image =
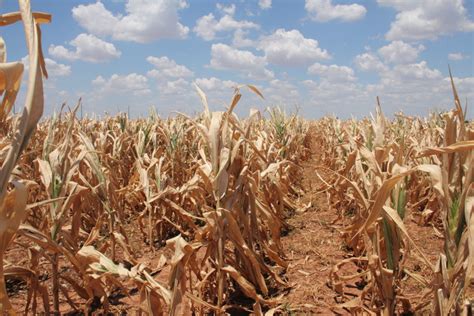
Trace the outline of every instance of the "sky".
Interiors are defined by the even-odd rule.
[[[383,111],[389,115],[401,111],[409,115],[427,115],[430,111],[450,109],[453,102],[448,69],[450,65],[462,103],[468,103],[468,116],[472,118],[474,95],[474,1],[446,0],[247,0],[221,1],[199,0],[109,0],[95,1],[31,0],[33,10],[52,13],[52,24],[42,25],[43,49],[49,76],[45,84],[45,116],[58,110],[64,101],[72,107],[81,96],[85,113],[100,115],[127,112],[134,117],[147,115],[152,107],[163,117],[178,112],[193,114],[204,109],[193,85],[199,86],[206,94],[212,110],[223,110],[228,106],[236,86],[252,84],[263,93],[263,100],[244,87],[241,88],[242,98],[236,109],[237,115],[246,116],[251,108],[262,110],[270,106],[281,106],[289,112],[295,111],[307,118],[318,118],[325,115],[336,115],[342,118],[363,117],[374,111],[376,96],[380,98]],[[0,29],[7,46],[8,61],[27,61],[22,24],[17,24]],[[18,3],[12,0],[0,0],[0,13],[18,11]],[[27,83],[25,78],[17,103],[22,104]]]

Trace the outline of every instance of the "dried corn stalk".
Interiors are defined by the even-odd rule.
[[[10,174],[16,163],[21,152],[26,146],[43,112],[43,96],[42,75],[47,76],[41,46],[41,35],[39,23],[49,23],[51,16],[44,14],[32,14],[29,1],[19,0],[20,12],[0,15],[0,26],[4,26],[21,20],[24,25],[30,63],[28,83],[25,105],[14,137],[0,171],[0,215],[1,219],[0,240],[0,257],[1,261],[0,280],[0,313],[14,314],[6,292],[3,271],[3,255],[23,219],[26,215],[27,194],[25,185],[17,181],[13,181],[14,189],[8,192],[7,187],[10,180]],[[20,62],[6,63],[6,49],[3,38],[0,42],[0,94],[3,94],[2,105],[0,109],[0,121],[4,121],[12,107],[20,86],[23,66]]]

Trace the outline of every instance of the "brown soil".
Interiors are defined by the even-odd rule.
[[[322,182],[315,172],[315,166],[320,164],[318,152],[318,145],[316,131],[310,129],[309,138],[310,159],[302,163],[302,185],[304,192],[300,202],[305,205],[311,205],[304,212],[300,212],[288,220],[293,229],[288,235],[282,238],[282,243],[290,262],[286,275],[292,288],[284,298],[284,310],[289,313],[293,312],[297,314],[333,314],[331,308],[335,302],[335,293],[328,285],[328,277],[333,265],[349,254],[343,249],[341,234],[342,224],[333,224],[337,218],[336,212],[330,208],[329,200],[323,189]]]

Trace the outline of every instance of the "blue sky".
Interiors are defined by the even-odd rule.
[[[147,0],[73,1],[32,0],[33,10],[53,13],[53,23],[42,26],[44,51],[50,76],[46,84],[46,114],[50,114],[64,102],[73,105],[82,96],[84,111],[101,115],[129,110],[133,116],[146,115],[152,106],[165,117],[174,111],[193,113],[203,109],[193,87],[194,82],[207,93],[212,109],[222,110],[232,97],[233,89],[237,84],[254,84],[265,96],[264,101],[246,91],[237,109],[238,114],[245,115],[252,108],[264,109],[272,105],[282,105],[290,111],[296,108],[306,117],[314,118],[333,113],[341,117],[364,116],[373,111],[376,95],[380,97],[384,110],[388,115],[401,110],[408,114],[425,115],[432,109],[446,109],[452,107],[452,96],[448,79],[448,63],[452,69],[461,98],[471,104],[474,100],[474,6],[472,1],[452,0],[245,0],[225,1],[191,0]],[[1,29],[7,45],[9,61],[25,59],[26,52],[21,24]],[[16,1],[0,0],[1,13],[19,10]]]

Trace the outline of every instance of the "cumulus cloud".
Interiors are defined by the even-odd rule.
[[[426,61],[420,61],[422,62],[405,65],[396,65],[392,70],[392,71],[387,73],[386,78],[395,78],[400,79],[400,81],[412,80],[427,79],[439,79],[443,76],[439,70],[429,68]]]
[[[377,50],[377,55],[373,52],[369,51],[365,53],[357,55],[354,59],[354,64],[356,68],[362,71],[374,71],[380,74],[389,71],[393,71],[392,65],[409,65],[409,67],[413,67],[414,63],[419,57],[419,53],[425,50],[425,46],[421,45],[416,46],[400,41],[394,41]]]
[[[285,29],[278,29],[271,35],[261,38],[259,42],[258,49],[264,51],[266,57],[269,62],[277,65],[290,66],[302,66],[307,65],[315,61],[320,60],[330,59],[331,57],[327,50],[321,49],[317,40],[306,38],[297,30],[286,31]]]
[[[326,80],[333,82],[342,82],[355,81],[356,79],[353,69],[349,67],[336,65],[335,64],[327,66],[328,65],[323,65],[319,63],[316,63],[308,68],[308,74],[320,76],[321,79]]]
[[[110,35],[114,33],[115,28],[119,22],[119,17],[114,16],[111,12],[106,9],[102,2],[98,1],[98,2],[92,4],[84,5],[80,5],[72,9],[72,15],[75,20],[83,27],[91,33],[95,34],[99,36],[103,36]]]
[[[251,51],[239,50],[225,44],[220,43],[218,44],[213,44],[211,48],[211,58],[210,67],[222,70],[232,70],[247,74],[250,78],[257,79],[266,79],[273,78],[275,74],[266,68],[267,63],[265,57],[256,56]]]
[[[190,77],[195,74],[185,66],[177,64],[175,61],[165,56],[161,57],[149,56],[146,59],[149,63],[153,65],[155,69],[150,70],[147,74],[148,76],[156,78],[170,78],[168,77],[175,78]]]
[[[261,9],[264,10],[270,9],[272,6],[272,0],[259,0],[258,4]]]
[[[71,73],[71,67],[72,66],[59,63],[54,60],[49,58],[45,58],[46,69],[47,69],[49,79],[57,77],[62,77],[69,76]],[[29,68],[29,58],[28,56],[24,56],[21,60],[24,66],[24,73],[27,73]],[[46,81],[46,83],[48,82],[50,81]],[[24,79],[26,79],[25,76]]]
[[[458,61],[463,60],[468,58],[469,56],[466,55],[462,53],[458,52],[459,53],[449,53],[448,55],[448,59],[454,61]]]
[[[237,29],[234,33],[232,44],[235,47],[239,48],[248,47],[252,47],[256,46],[256,42],[246,37],[248,35],[248,31],[240,29]]]
[[[407,113],[426,115],[429,109],[448,109],[453,105],[449,79],[443,76],[439,70],[430,67],[426,61],[420,61],[422,62],[405,65],[395,65],[392,70],[380,74],[381,77],[378,83],[366,86],[368,93],[375,97],[376,95],[381,96],[382,106],[388,113],[392,113],[401,110]],[[472,78],[464,78],[460,80],[456,78],[455,79],[459,94],[465,97],[472,98],[474,89]]]
[[[391,66],[383,63],[380,58],[370,51],[363,54],[357,55],[354,59],[354,63],[359,70],[366,71],[376,71],[381,77],[382,82],[398,82],[402,83],[406,80],[435,79],[438,79],[442,77],[441,72],[436,69],[431,69],[428,65],[426,61],[421,61],[415,64],[414,60],[418,57],[418,52],[425,48],[421,46],[415,49],[413,46],[405,47],[405,43],[398,43],[394,45],[392,43],[379,49],[378,53],[388,62],[393,64]]]
[[[59,63],[49,58],[45,58],[46,68],[48,72],[49,76],[55,77],[68,76],[71,74],[71,66]]]
[[[225,4],[217,3],[216,6],[217,9],[225,14],[231,15],[232,16],[235,14],[236,8],[235,4],[232,4],[228,6],[223,5]]]
[[[54,57],[73,61],[75,60],[79,60],[96,63],[104,62],[121,57],[121,52],[111,43],[102,40],[93,35],[82,33],[77,36],[77,37],[68,43],[75,49],[73,50],[69,49],[61,45],[56,46],[51,44],[48,50],[50,55]]]
[[[107,79],[99,75],[91,82],[95,87],[99,88],[99,91],[103,93],[126,94],[132,94],[137,96],[144,95],[151,93],[151,91],[148,86],[148,80],[145,76],[135,73],[131,73],[127,75],[123,75],[113,74]]]
[[[375,98],[379,95],[383,111],[388,114],[392,114],[401,110],[407,114],[426,115],[430,109],[450,109],[453,105],[449,77],[444,76],[438,69],[430,67],[426,61],[407,64],[397,64],[390,67],[386,66],[378,72],[379,78],[375,83],[366,84],[357,81],[329,80],[323,76],[318,80],[305,80],[300,83],[306,88],[306,97],[302,99],[306,107],[311,107],[321,114],[328,114],[332,113],[344,117],[349,117],[350,115],[365,116],[372,110],[375,103]],[[459,93],[464,97],[474,98],[474,78],[469,76],[464,78],[454,78]],[[368,52],[361,55],[361,59],[378,61],[378,56]],[[330,70],[330,66],[317,67],[317,73],[324,73]]]
[[[334,5],[331,0],[306,0],[305,4],[305,8],[308,13],[312,19],[318,22],[327,22],[333,20],[339,20],[347,22],[355,21],[364,18],[367,11],[365,7],[359,4],[340,4]]]
[[[306,100],[311,100],[311,105],[319,107],[318,111],[322,114],[331,114],[336,112],[339,116],[341,112],[350,112],[356,114],[359,112],[352,107],[356,102],[360,104],[367,103],[366,93],[363,85],[357,82],[354,70],[347,66],[343,66],[334,64],[330,65],[323,65],[319,63],[315,63],[309,67],[307,73],[311,75],[318,76],[318,80],[309,79],[301,81],[300,84],[306,88]]]
[[[187,2],[178,0],[127,0],[125,7],[126,14],[122,15],[115,15],[111,12],[99,1],[95,3],[86,5],[80,5],[72,9],[73,18],[84,28],[91,33],[100,36],[110,36],[115,40],[132,41],[142,43],[146,43],[165,38],[183,38],[187,36],[189,28],[179,23],[178,10],[187,7]]]
[[[179,102],[183,102],[190,94],[193,89],[188,79],[194,76],[193,72],[185,66],[178,64],[173,60],[165,56],[160,57],[148,56],[146,59],[154,68],[148,71],[146,75],[151,78],[155,79],[156,86],[155,87],[159,97],[166,97],[170,98],[172,96],[179,97]]]
[[[454,77],[453,79],[455,83],[459,95],[470,100],[474,99],[474,77],[466,77],[462,78]],[[444,77],[442,86],[445,90],[445,94],[449,97],[451,93],[451,82],[450,77]],[[471,116],[472,118],[472,114],[470,114]]]
[[[310,107],[316,111],[321,115],[328,115],[335,114],[339,116],[348,117],[351,115],[356,115],[358,116],[367,115],[368,111],[372,109],[373,100],[369,100],[371,99],[364,86],[356,82],[344,82],[324,80],[315,81],[313,80],[305,80],[301,82],[302,86],[306,88],[305,92],[307,96],[305,99],[306,107]]]
[[[405,63],[409,63],[417,60],[419,53],[426,49],[423,45],[413,46],[402,41],[394,41],[389,44],[380,48],[378,52],[383,59],[387,62],[397,64]]]
[[[383,109],[388,113],[393,113],[402,110],[406,113],[426,115],[430,109],[449,109],[452,105],[452,95],[450,90],[450,84],[447,79],[438,69],[430,67],[426,60],[417,61],[419,52],[425,48],[421,47],[407,46],[401,43],[396,44],[392,43],[377,51],[378,55],[370,51],[356,56],[353,61],[357,69],[364,71],[373,71],[377,73],[379,79],[374,83],[367,84],[362,87],[368,97],[368,101],[374,100],[376,96],[380,96]],[[473,81],[468,78],[456,78],[456,84],[459,92],[463,97],[472,98],[474,94],[474,88]],[[381,56],[386,63],[382,63]],[[367,108],[363,111],[367,113]]]
[[[435,39],[442,35],[458,32],[470,32],[474,30],[474,22],[469,19],[467,11],[463,4],[463,0],[439,0],[435,1],[429,0],[411,1],[389,0],[377,0],[379,5],[392,7],[398,11],[395,21],[391,23],[390,29],[385,36],[387,40],[412,40]]]
[[[354,63],[357,68],[363,71],[374,71],[378,72],[385,71],[389,68],[379,59],[379,57],[375,55],[371,52],[361,54],[357,55],[354,59]]]
[[[265,97],[271,104],[276,105],[289,106],[296,105],[300,102],[301,96],[298,87],[293,83],[288,80],[280,79],[274,79],[269,82],[269,85],[263,88],[262,92]]]
[[[215,38],[217,33],[239,30],[250,29],[256,29],[260,27],[257,24],[249,21],[244,20],[240,21],[234,19],[232,15],[226,14],[218,20],[215,17],[211,12],[207,15],[203,16],[199,18],[193,30],[197,35],[207,41],[211,41]]]
[[[167,81],[164,85],[159,87],[160,91],[164,94],[169,95],[177,95],[181,94],[181,95],[189,93],[190,90],[192,90],[190,83],[186,80],[182,78],[172,81]]]
[[[225,88],[227,90],[235,88],[238,84],[236,82],[229,80],[222,80],[215,77],[211,77],[209,78],[197,78],[195,81],[196,83],[201,89],[209,91],[219,89]]]

